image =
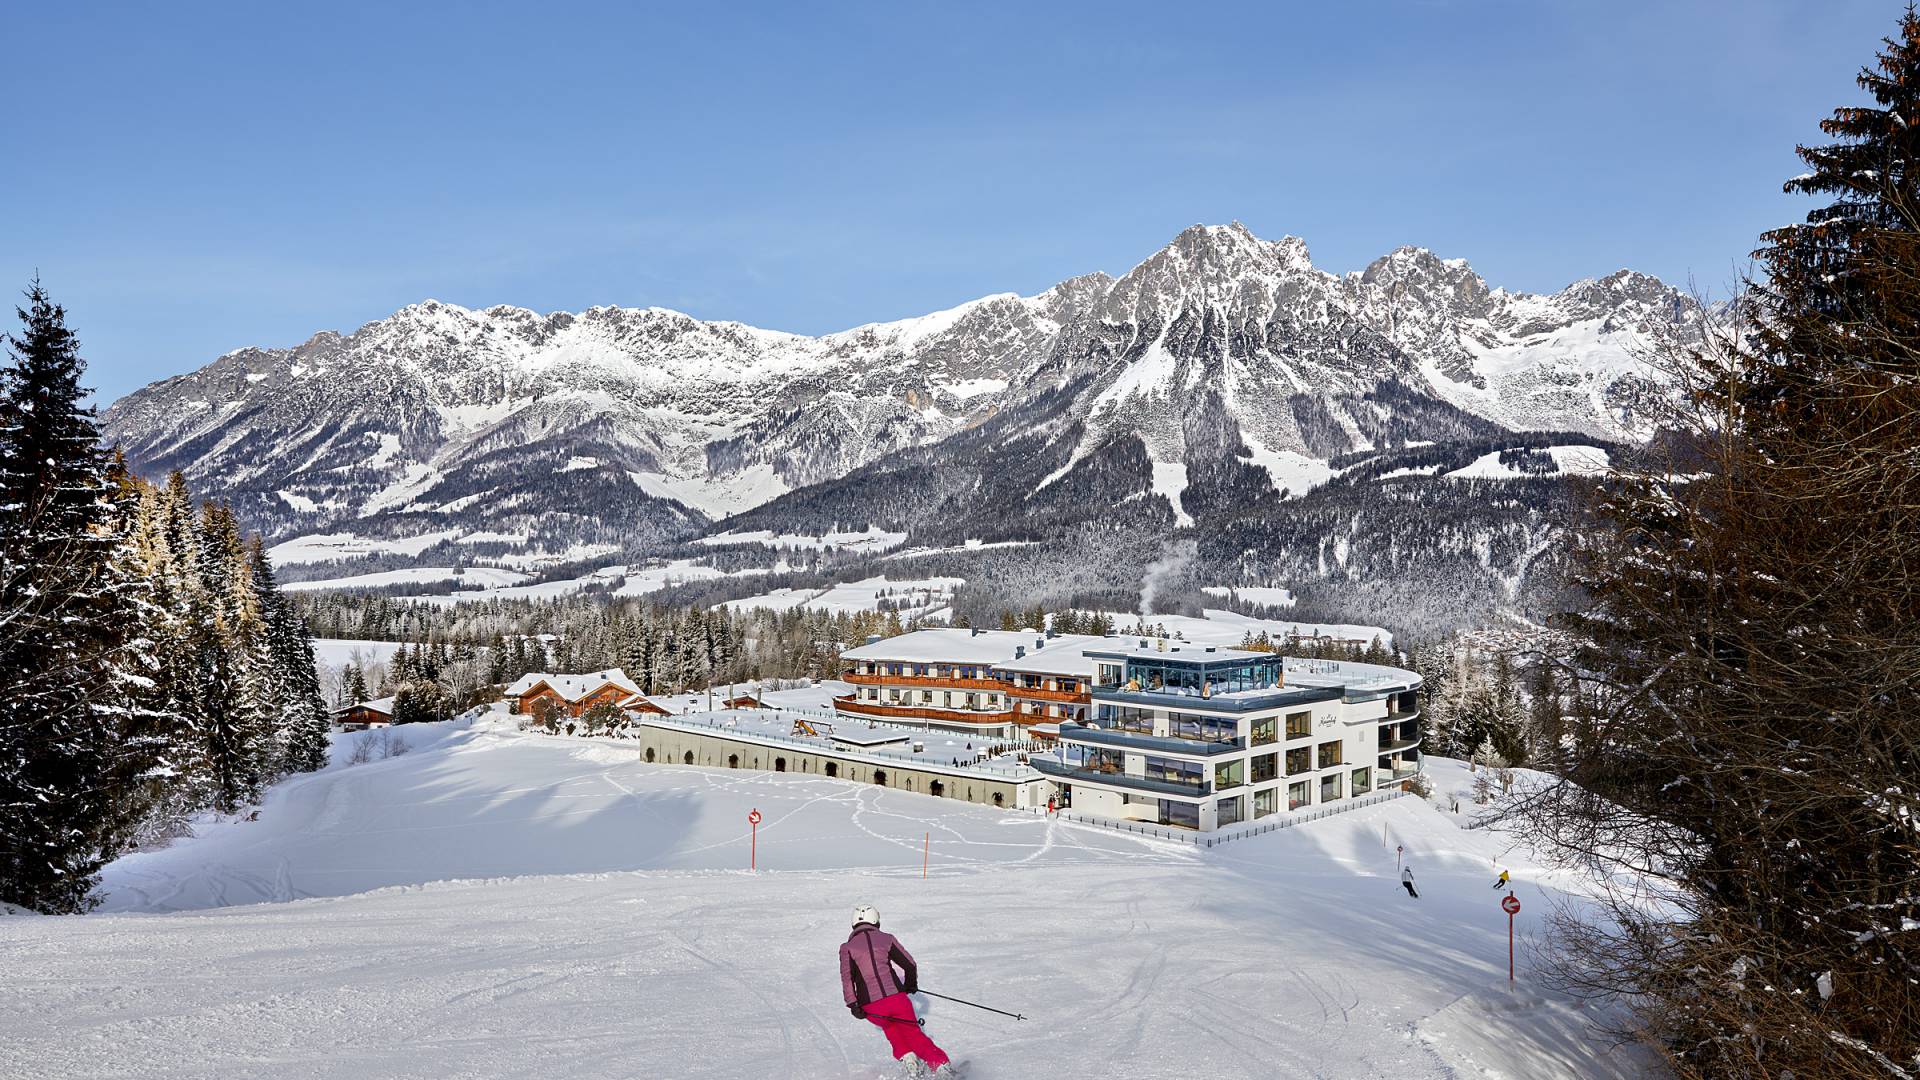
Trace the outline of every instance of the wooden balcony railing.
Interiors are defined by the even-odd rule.
[[[860,701],[851,696],[833,698],[835,710],[880,719],[902,719],[974,726],[999,726],[1014,722],[1016,718],[1012,711],[981,712],[931,708]]]
[[[1035,686],[1018,686],[1007,684],[1001,684],[1006,692],[1016,697],[1060,703],[1075,704],[1091,704],[1091,696],[1089,691],[1067,691],[1051,690]]]
[[[841,675],[844,681],[860,685],[874,685],[942,689],[1002,691],[1007,689],[1006,684],[994,679],[928,676],[865,674],[850,671]]]

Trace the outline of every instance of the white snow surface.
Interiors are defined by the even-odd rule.
[[[906,533],[886,531],[872,525],[858,532],[833,532],[820,536],[789,534],[776,534],[768,530],[730,531],[698,539],[695,543],[709,545],[756,544],[774,548],[816,550],[834,549],[872,552],[885,551],[905,543]]]
[[[356,658],[363,662],[385,663],[401,646],[399,642],[352,639],[313,638],[316,663],[328,668],[337,668]]]
[[[46,1080],[111,1076],[355,1078],[886,1078],[900,1075],[876,1029],[846,1015],[835,958],[853,904],[870,902],[916,955],[927,988],[1024,1013],[1020,1022],[929,999],[927,1031],[982,1079],[1087,1077],[1598,1078],[1644,1075],[1648,1061],[1585,1034],[1586,1010],[1539,988],[1524,949],[1516,987],[1506,984],[1506,921],[1488,884],[1501,866],[1514,872],[1523,944],[1555,902],[1580,902],[1584,881],[1542,869],[1491,830],[1468,830],[1412,797],[1206,850],[891,789],[802,775],[649,765],[620,743],[525,735],[486,721],[393,729],[411,753],[347,766],[348,735],[337,740],[334,766],[276,786],[255,821],[204,826],[202,836],[110,865],[101,915],[1,918],[0,1073]],[[1414,901],[1398,889],[1394,846],[1404,846],[1423,895]],[[748,872],[748,810],[758,808],[758,873]]]
[[[835,584],[821,589],[781,588],[746,598],[728,601],[715,606],[738,610],[765,608],[782,611],[800,608],[846,613],[878,610],[882,599],[892,600],[903,619],[916,615],[932,617],[944,612],[951,601],[953,592],[966,579],[955,577],[936,577],[903,580],[877,576],[855,582]]]
[[[429,566],[368,573],[337,578],[291,582],[281,585],[282,591],[312,591],[332,589],[373,588],[451,581],[458,583],[466,589],[498,589],[524,582],[529,575],[516,571],[498,568],[472,566],[463,568],[444,566]]]
[[[1559,466],[1559,475],[1583,476],[1604,475],[1609,468],[1610,458],[1607,450],[1589,445],[1550,446],[1545,451]],[[1446,477],[1455,478],[1506,479],[1523,478],[1535,475],[1511,468],[1499,461],[1500,451],[1494,451],[1480,457],[1470,464],[1446,473]]]
[[[1237,598],[1245,602],[1274,607],[1293,607],[1297,600],[1290,590],[1278,587],[1244,586],[1209,586],[1202,589],[1205,594],[1225,599]]]

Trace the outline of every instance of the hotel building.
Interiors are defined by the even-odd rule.
[[[1088,722],[1061,724],[1058,749],[1034,755],[1031,763],[1054,779],[1061,795],[1076,812],[1209,831],[1289,810],[1336,804],[1401,782],[1418,770],[1418,674],[1381,665],[1295,659],[1272,654],[1149,639],[1104,639],[1084,651],[1093,674]]]

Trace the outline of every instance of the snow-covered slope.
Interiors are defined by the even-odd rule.
[[[556,553],[594,544],[635,551],[699,532],[715,518],[842,477],[897,450],[929,447],[932,459],[974,451],[964,437],[980,422],[1011,410],[1047,445],[1049,488],[1116,443],[1139,443],[1148,493],[1180,524],[1199,517],[1209,491],[1253,482],[1296,495],[1327,476],[1326,460],[1338,453],[1522,427],[1574,430],[1610,438],[1639,433],[1648,384],[1634,368],[1633,350],[1659,333],[1687,331],[1697,316],[1685,298],[1653,279],[1626,271],[1542,297],[1491,289],[1463,263],[1404,248],[1345,278],[1315,269],[1301,240],[1264,241],[1239,224],[1192,227],[1117,280],[1095,272],[1029,297],[998,294],[925,316],[810,338],[656,309],[596,308],[577,314],[421,302],[348,334],[324,332],[293,348],[246,348],[127,396],[106,411],[105,430],[142,472],[184,469],[198,492],[235,501],[245,520],[277,539],[337,535],[402,548],[418,536],[494,535],[499,551]]]
[[[108,870],[109,915],[0,919],[2,1070],[47,1080],[114,1075],[330,1077],[884,1078],[897,1075],[880,1036],[841,1006],[835,952],[852,905],[869,901],[917,955],[926,988],[1025,1013],[1018,1022],[928,998],[927,1032],[969,1064],[971,1080],[1053,1077],[1606,1077],[1643,1075],[1645,1061],[1587,1037],[1583,1010],[1538,988],[1523,951],[1519,984],[1506,986],[1504,920],[1488,887],[1496,865],[1514,870],[1524,940],[1555,901],[1577,900],[1583,885],[1508,856],[1500,836],[1466,830],[1412,798],[1205,851],[931,797],[808,776],[647,765],[618,744],[436,726],[401,730],[413,752],[298,778],[274,790],[257,822],[220,826],[167,850],[123,859]],[[1406,847],[1422,889],[1418,902],[1397,888],[1394,845]],[[745,872],[750,808],[761,810],[758,875]]]

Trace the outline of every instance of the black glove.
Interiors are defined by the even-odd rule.
[[[902,988],[904,993],[911,995],[918,992],[917,980],[909,979]]]
[[[857,1019],[865,1019],[867,1015],[866,1011],[862,1005],[857,1003],[849,1003],[848,1007],[852,1016]]]

